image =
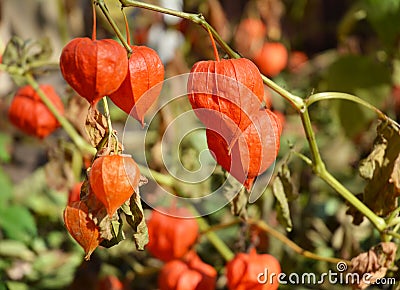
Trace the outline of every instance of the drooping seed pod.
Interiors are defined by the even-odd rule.
[[[254,248],[248,253],[239,253],[227,264],[226,269],[227,282],[229,290],[277,290],[279,285],[278,276],[281,272],[280,262],[274,256],[267,254],[258,254]]]
[[[255,178],[266,170],[275,160],[279,150],[281,133],[280,124],[274,113],[267,109],[258,111],[252,118],[252,123],[243,131],[229,153],[229,148],[228,143],[224,135],[214,129],[206,129],[207,143],[210,151],[218,163],[249,190],[251,187]]]
[[[134,160],[128,155],[108,155],[106,156],[102,156],[98,158],[93,162],[89,175],[89,181],[92,191],[97,198],[105,207],[110,218],[122,204],[130,198],[138,186],[140,178],[140,172],[138,167]]]
[[[168,261],[180,258],[188,252],[197,239],[198,235],[198,225],[196,220],[192,218],[185,218],[181,216],[189,216],[190,212],[184,208],[156,208],[153,212],[147,224],[149,235],[149,242],[146,248],[153,256],[163,261]]]
[[[157,84],[162,83],[164,76],[164,67],[157,53],[151,48],[144,46],[131,46],[132,50],[128,65],[128,72],[120,87],[113,93],[109,95],[111,99],[119,108],[139,121],[143,126],[143,119],[145,114],[151,106],[156,100],[161,91],[162,86]]]
[[[217,272],[211,265],[205,264],[194,251],[191,251],[181,260],[176,259],[168,262],[163,267],[159,275],[158,282],[160,290],[176,290],[180,289],[193,290],[214,290],[216,287],[216,282]]]
[[[222,128],[230,146],[234,143],[241,131],[244,131],[251,122],[251,115],[258,111],[264,98],[264,91],[263,82],[258,69],[249,59],[242,58],[240,59],[232,59],[217,61],[202,61],[195,63],[191,70],[187,84],[188,97],[193,109],[197,116],[207,128],[218,126]]]
[[[95,290],[122,290],[124,289],[124,285],[123,284],[116,276],[112,275],[108,275],[103,277],[98,281],[97,286]]]
[[[277,75],[287,66],[288,60],[288,53],[286,47],[282,43],[278,42],[265,42],[261,49],[257,52],[254,58],[254,62],[259,68],[262,73],[270,77],[273,77]]]
[[[39,138],[45,138],[59,127],[60,125],[58,121],[47,107],[41,100],[40,97],[31,86],[27,85],[19,89],[15,95],[9,108],[8,115],[10,122],[22,131],[27,134],[35,136]],[[52,86],[48,85],[40,85],[40,89],[44,92],[47,97],[59,112],[60,114],[64,114],[64,105]]]
[[[126,50],[117,42],[111,39],[96,40],[92,40],[88,38],[75,38],[68,43],[64,48],[60,57],[60,67],[62,75],[68,84],[80,95],[84,98],[92,105],[96,104],[101,98],[112,93],[118,89],[125,78],[128,70],[128,60]]]
[[[71,235],[81,246],[85,252],[85,260],[89,260],[92,253],[98,246],[101,243],[102,239],[100,236],[99,228],[96,225],[93,220],[89,218],[88,213],[88,209],[84,202],[80,201],[75,201],[68,204],[63,214],[64,223],[68,231]]]
[[[267,30],[265,25],[261,19],[251,18],[246,18],[241,20],[236,30],[234,40],[235,47],[244,57],[251,58],[255,57],[255,53],[259,51],[263,45],[266,36]]]

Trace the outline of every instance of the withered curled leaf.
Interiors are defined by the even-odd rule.
[[[386,273],[389,268],[394,262],[396,257],[397,245],[392,242],[383,242],[373,247],[367,252],[362,253],[355,257],[351,261],[351,267],[349,271],[351,273],[357,273],[359,277],[369,277],[369,279],[359,279],[358,283],[354,285],[357,289],[364,289],[373,284],[379,279],[385,277]]]
[[[398,203],[397,199],[400,195],[400,175],[399,171],[400,161],[400,138],[399,129],[387,123],[381,122],[377,128],[377,136],[375,140],[373,149],[367,158],[361,161],[359,169],[360,175],[368,181],[362,196],[362,201],[369,207],[379,216],[385,216],[398,207]]]

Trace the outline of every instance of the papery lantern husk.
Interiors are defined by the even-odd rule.
[[[102,239],[100,236],[99,228],[96,225],[93,220],[89,218],[88,209],[84,202],[80,201],[75,201],[68,204],[63,214],[64,223],[68,231],[71,235],[79,244],[84,249],[85,253],[85,260],[89,260],[92,253],[98,246],[101,243]]]
[[[195,252],[191,251],[181,260],[176,259],[168,262],[162,268],[158,278],[158,283],[160,290],[175,290],[179,289],[192,290],[214,290],[216,287],[216,282],[217,272],[212,266],[205,263],[201,260]]]
[[[254,248],[248,253],[239,253],[227,264],[226,269],[227,282],[229,290],[275,290],[279,288],[278,276],[281,272],[280,262],[274,256],[267,254],[258,254]],[[265,279],[265,283],[261,283],[259,280],[264,281]],[[268,277],[264,277],[266,273]]]
[[[123,284],[116,276],[112,275],[108,275],[103,277],[98,281],[97,286],[95,290],[124,290],[124,286]]]
[[[140,171],[135,161],[129,155],[107,155],[105,156],[101,156],[93,162],[89,175],[89,182],[93,193],[97,198],[105,207],[109,216],[111,217],[121,205],[129,199],[137,188],[140,180]]]
[[[249,190],[250,190],[255,178],[266,170],[275,160],[279,150],[281,130],[276,116],[269,110],[266,109],[257,111],[252,118],[252,122],[242,133],[230,151],[226,138],[213,128],[206,130],[206,134],[208,147],[214,157],[218,163]]]
[[[144,115],[156,100],[160,93],[162,88],[161,82],[164,80],[164,67],[157,53],[151,48],[144,46],[131,46],[132,50],[128,65],[128,72],[120,87],[113,93],[109,95],[110,99],[122,110],[136,119],[143,125],[144,123]]]
[[[32,135],[42,139],[46,137],[57,129],[60,125],[56,118],[42,101],[40,97],[30,85],[28,85],[19,89],[16,93],[9,108],[8,115],[10,122],[26,134]],[[51,85],[39,85],[40,88],[61,115],[64,114],[64,106],[60,98]]]
[[[182,257],[188,252],[197,239],[199,230],[197,221],[192,218],[185,218],[181,216],[190,216],[190,212],[184,208],[156,208],[153,212],[147,223],[149,238],[149,242],[145,248],[155,257],[165,262]]]
[[[188,97],[194,111],[197,116],[208,129],[212,126],[223,128],[223,133],[231,147],[241,132],[245,130],[251,122],[251,116],[259,110],[264,100],[264,91],[263,82],[258,69],[250,60],[244,58],[215,61],[202,61],[195,63],[191,70],[187,84]]]
[[[253,58],[263,45],[267,32],[266,26],[261,19],[251,18],[246,18],[241,20],[235,31],[234,42],[236,50],[241,53],[244,57]]]
[[[111,39],[93,40],[89,38],[75,38],[68,43],[62,51],[60,58],[60,67],[62,75],[68,84],[80,95],[88,101],[91,105],[95,105],[102,97],[109,95],[118,89],[125,78],[128,70],[128,61],[126,49],[117,42]]]

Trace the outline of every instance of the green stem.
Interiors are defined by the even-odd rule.
[[[54,105],[47,97],[45,93],[40,89],[39,85],[34,78],[31,73],[27,73],[24,75],[29,85],[31,85],[38,94],[43,103],[48,107],[50,111],[55,117],[70,137],[75,144],[81,151],[81,152],[93,155],[96,154],[96,149],[86,142],[78,133],[68,120],[63,116],[59,112]]]
[[[313,161],[313,170],[316,172],[320,172],[325,170],[325,166],[320,154],[315,136],[312,126],[309,114],[308,109],[306,106],[305,108],[300,114],[301,119],[307,140],[309,144],[312,157]]]
[[[365,216],[368,218],[378,231],[382,233],[386,229],[387,225],[384,219],[378,216],[373,212],[362,202],[355,196],[336,179],[326,170],[320,172],[316,172],[317,175],[333,188],[344,198]]]
[[[387,222],[387,226],[390,227],[396,226],[396,225],[400,224],[400,217],[397,217]]]
[[[109,108],[107,98],[105,95],[102,99],[103,108],[105,117],[107,121],[108,133],[108,142],[106,143],[110,144],[111,143],[110,141],[112,137],[115,137],[116,143],[116,151],[114,152],[117,152],[118,146],[118,139],[114,134]]]
[[[400,240],[400,234],[396,232],[392,231],[387,231],[386,234],[387,234],[394,237],[395,238],[399,240]]]
[[[328,172],[322,159],[320,154],[314,132],[312,128],[311,122],[307,106],[300,114],[306,137],[309,144],[313,162],[312,168],[314,173],[322,179],[336,191],[347,201],[369,219],[379,232],[382,232],[387,226],[385,221],[373,212],[362,202],[357,198],[346,188],[336,179]]]
[[[380,119],[384,120],[393,121],[385,114],[377,108],[364,100],[360,98],[350,94],[337,92],[321,92],[323,93],[318,93],[310,96],[306,101],[306,103],[307,107],[308,107],[314,103],[319,101],[326,100],[332,100],[336,99],[347,100],[356,103],[365,107],[376,113]],[[399,127],[399,124],[395,123],[398,127]]]
[[[295,95],[284,89],[267,77],[266,76],[261,74],[264,84],[265,84],[270,88],[287,100],[298,112],[300,112],[305,109],[305,104],[303,99]]]
[[[128,43],[119,29],[115,22],[112,18],[105,4],[104,0],[96,0],[97,3],[104,15],[107,19],[117,36],[120,40],[123,45],[127,51],[129,55],[132,53],[132,49]]]
[[[296,151],[292,151],[291,153],[303,160],[308,166],[312,167],[313,163],[313,161],[309,158],[301,153],[300,153]]]
[[[204,218],[200,216],[197,210],[192,206],[191,205],[191,209],[194,214],[194,215],[198,216],[196,219],[199,225],[200,231],[204,232],[205,235],[210,242],[217,250],[219,252],[226,262],[228,262],[234,258],[234,254],[226,244],[214,231],[211,231],[211,227],[210,226]]]
[[[396,225],[395,225],[392,230],[394,232],[398,232],[400,228],[400,223]]]
[[[326,257],[320,256],[316,254],[303,249],[291,240],[284,235],[278,231],[271,227],[263,221],[258,220],[254,219],[248,219],[247,222],[256,226],[260,229],[268,233],[285,244],[295,252],[307,258],[308,258],[321,261],[325,261],[327,262],[336,264],[340,262],[344,262],[350,265],[350,261],[348,261],[341,259],[329,257]]]
[[[203,231],[202,230],[202,234],[205,234],[210,231],[217,231],[228,228],[235,225],[242,223],[243,221],[242,219],[236,218],[229,222],[222,223],[210,226],[209,227],[207,230]]]
[[[18,75],[22,76],[24,74],[25,70],[20,67],[16,66],[9,66],[5,64],[0,63],[0,71],[6,71],[8,74],[13,75]]]
[[[400,223],[400,217],[398,216],[400,211],[400,208],[398,207],[392,212],[391,212],[389,216],[386,220],[386,222],[389,228],[390,227],[395,226]]]
[[[140,172],[142,175],[159,183],[167,186],[171,187],[173,186],[175,182],[173,177],[172,176],[163,174],[156,171],[138,163],[137,165],[138,165]]]
[[[207,31],[209,31],[213,36],[215,40],[228,55],[233,58],[241,58],[241,55],[232,49],[222,38],[217,32],[204,18],[201,14],[196,14],[183,12],[161,7],[154,5],[137,1],[129,0],[119,0],[123,7],[136,7],[154,11],[175,16],[188,20],[203,27]],[[296,110],[302,110],[304,106],[304,100],[301,98],[292,94],[278,85],[268,78],[266,76],[262,75],[263,82],[269,87],[288,101],[289,101]]]

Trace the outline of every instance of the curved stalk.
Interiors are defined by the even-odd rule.
[[[308,98],[307,97],[306,103],[307,107],[319,101],[328,100],[345,100],[353,102],[365,107],[370,110],[376,113],[380,119],[388,121],[395,125],[395,126],[400,127],[400,125],[396,122],[390,118],[380,110],[374,106],[362,99],[356,96],[350,94],[338,92],[321,92],[323,93],[319,93],[312,95]]]
[[[370,221],[381,234],[388,227],[384,219],[378,216],[373,212],[362,202],[355,196],[336,179],[326,170],[320,172],[316,172],[317,176],[318,176],[334,189],[344,198],[351,204],[355,207],[366,217],[370,220]]]
[[[132,49],[128,43],[127,42],[114,20],[112,18],[105,4],[104,0],[96,0],[97,5],[99,6],[104,15],[107,19],[108,23],[109,22],[120,41],[127,51],[129,55],[132,53]]]
[[[248,219],[247,222],[256,226],[260,229],[266,232],[272,236],[279,240],[285,244],[295,252],[307,258],[308,258],[321,261],[325,261],[327,262],[336,264],[340,262],[345,262],[346,264],[350,264],[350,261],[345,260],[331,257],[324,257],[308,251],[303,249],[291,240],[284,235],[278,231],[271,227],[263,221],[252,219]]]
[[[162,184],[166,186],[172,187],[174,184],[174,179],[172,176],[163,174],[151,169],[146,166],[142,165],[139,163],[137,164],[141,174],[146,177]]]
[[[234,254],[221,238],[214,232],[216,231],[209,231],[210,227],[206,220],[202,217],[201,216],[196,218],[197,221],[199,225],[200,230],[202,231],[210,242],[218,251],[222,256],[226,262],[228,262],[234,258]],[[192,210],[195,211],[194,207],[192,207]],[[196,212],[198,215],[197,211]]]
[[[59,112],[53,104],[47,97],[45,93],[40,89],[39,85],[34,78],[31,73],[27,73],[23,76],[25,76],[27,83],[33,87],[33,88],[38,94],[43,103],[48,107],[50,111],[55,117],[70,137],[75,144],[83,153],[87,153],[92,155],[96,155],[96,149],[94,148],[82,138],[68,120],[62,115]]]
[[[304,111],[300,113],[300,115],[305,132],[307,140],[309,144],[312,157],[312,164],[313,172],[319,177],[323,180],[329,185],[337,192],[347,201],[369,219],[376,229],[380,232],[384,231],[387,225],[384,219],[378,216],[373,212],[362,202],[357,198],[345,187],[336,179],[328,172],[322,159],[320,154],[314,132],[312,128],[310,117],[308,111],[307,106]]]

